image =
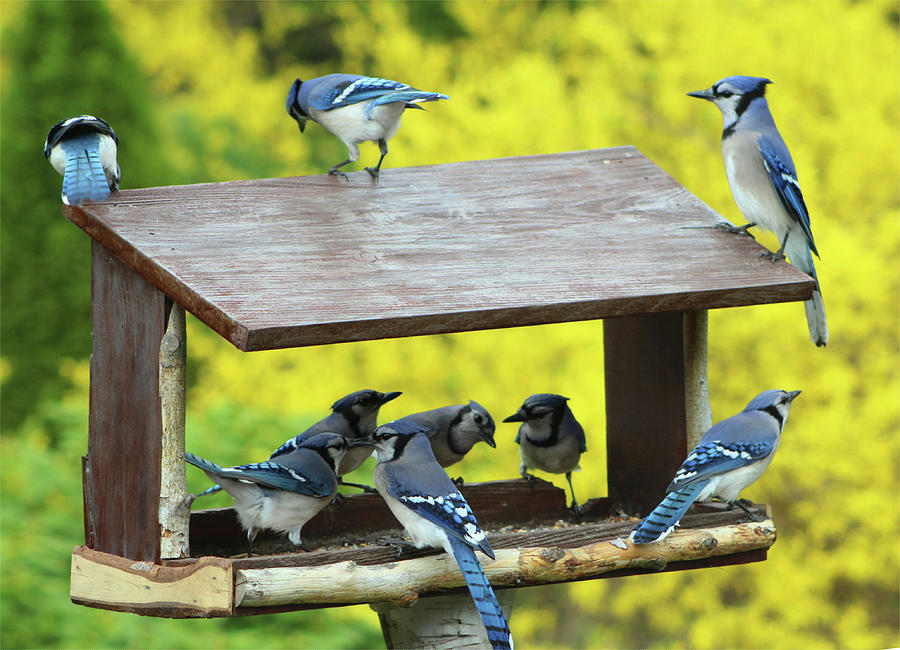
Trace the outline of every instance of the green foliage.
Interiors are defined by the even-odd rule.
[[[58,396],[65,384],[58,372],[61,358],[85,358],[90,352],[89,298],[90,294],[90,245],[86,236],[60,215],[61,178],[43,158],[42,145],[51,126],[62,119],[86,113],[103,117],[126,137],[118,157],[123,171],[123,187],[160,183],[164,151],[146,158],[142,152],[154,149],[154,133],[149,97],[138,63],[126,50],[104,5],[93,2],[34,2],[23,6],[14,23],[5,25],[3,43],[4,69],[0,134],[0,168],[4,188],[0,200],[0,271],[2,275],[2,336],[4,361],[2,427],[7,432],[17,425],[38,401]]]
[[[723,215],[742,224],[725,182],[718,142],[722,122],[716,109],[683,96],[731,73],[770,76],[770,104],[798,167],[822,260],[817,263],[833,337],[824,351],[808,341],[802,306],[795,303],[713,311],[710,318],[710,384],[714,420],[729,416],[764,388],[801,389],[774,464],[745,496],[772,504],[780,534],[767,562],[739,567],[596,581],[521,590],[510,622],[520,647],[897,647],[898,604],[900,328],[900,198],[898,194],[900,98],[897,2],[727,3],[353,3],[112,3],[119,33],[137,55],[141,71],[154,93],[160,145],[140,149],[148,159],[166,157],[177,183],[320,172],[344,156],[343,145],[314,124],[302,136],[283,109],[290,81],[340,70],[396,78],[452,98],[408,115],[385,163],[385,175],[398,166],[633,144]],[[589,438],[575,486],[580,498],[603,495],[606,489],[601,324],[583,323],[242,354],[191,319],[188,448],[223,463],[265,458],[273,446],[324,414],[334,399],[362,386],[405,393],[384,408],[384,418],[475,398],[501,420],[531,392],[553,391],[567,395]],[[85,450],[86,362],[62,366],[76,388],[61,405],[42,400],[27,423],[2,441],[2,646],[370,646],[381,642],[374,615],[364,607],[223,621],[158,621],[73,607],[66,598],[69,547],[81,539],[79,455]],[[8,110],[31,91],[4,41],[3,220],[12,172],[7,146],[33,151],[57,116],[56,108],[25,144],[8,142],[15,135]],[[480,444],[457,470],[469,481],[516,475],[515,426],[500,424],[495,451]],[[58,196],[58,177],[45,166],[12,186],[29,196],[29,205]],[[85,284],[81,295],[46,313],[86,328]],[[10,276],[4,230],[4,359],[8,364],[9,293],[23,278]],[[41,235],[57,225],[86,240],[51,207]],[[58,629],[44,633],[34,614],[36,601]],[[357,169],[372,162],[377,149],[363,144]],[[138,129],[123,118],[123,151]],[[208,485],[201,473],[189,469],[190,488]],[[60,245],[54,252],[71,267],[73,250]],[[23,104],[34,112],[45,106],[36,98]],[[366,481],[369,463],[354,477]],[[36,475],[56,479],[34,485]]]

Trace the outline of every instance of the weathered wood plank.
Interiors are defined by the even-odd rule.
[[[611,499],[621,504],[626,512],[645,515],[664,497],[665,489],[686,455],[685,373],[683,313],[669,313],[604,320],[604,349],[607,431],[608,494]]]
[[[166,567],[144,561],[134,561],[81,546],[74,549],[72,557],[70,596],[74,603],[147,615],[181,618],[227,616],[231,614],[233,606],[233,569],[229,560],[221,558],[202,558],[192,565],[183,567]]]
[[[98,243],[93,242],[92,299],[93,349],[91,359],[90,405],[88,451],[85,472],[88,540],[94,549],[134,560],[158,561],[160,557],[159,507],[161,447],[161,413],[158,376],[159,347],[165,327],[165,296]]]
[[[612,571],[627,570],[662,570],[669,561],[694,560],[767,548],[775,542],[776,533],[773,520],[705,529],[677,530],[663,541],[652,545],[636,546],[621,539],[605,541],[570,549],[546,547],[534,548],[497,549],[495,561],[480,555],[483,568],[492,585],[514,587],[589,579]],[[258,569],[238,569],[235,573],[235,607],[275,606],[296,603],[341,604],[415,600],[419,593],[443,591],[464,586],[464,581],[454,560],[445,553],[374,566],[363,566],[353,562],[342,562],[321,567],[293,567]]]
[[[789,265],[759,259],[760,248],[752,239],[694,227],[711,225],[722,219],[632,146],[589,151],[392,169],[375,186],[364,172],[350,175],[350,183],[324,175],[122,191],[104,203],[64,208],[64,214],[164,292],[241,349],[253,350],[579,320],[652,312],[691,310],[806,299],[811,295],[812,280]]]

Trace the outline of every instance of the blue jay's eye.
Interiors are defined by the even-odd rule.
[[[728,90],[725,90],[718,92],[718,96],[728,98],[726,97],[731,97],[734,93]]]
[[[476,424],[481,424],[483,419],[481,415],[478,413],[474,413],[473,418]]]

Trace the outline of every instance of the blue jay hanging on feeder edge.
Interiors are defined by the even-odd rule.
[[[277,532],[287,532],[291,543],[301,547],[301,530],[303,525],[331,502],[337,491],[338,483],[335,471],[350,446],[345,437],[335,433],[322,433],[311,437],[298,447],[272,461],[246,464],[233,467],[223,467],[189,453],[185,454],[186,461],[202,470],[232,496],[241,526],[246,530],[248,541],[248,558],[252,552],[252,544],[260,529],[271,529]]]
[[[377,427],[370,441],[356,440],[353,445],[375,446],[377,458],[374,479],[375,486],[392,512],[413,540],[417,548],[429,547],[442,548],[456,560],[487,632],[492,648],[513,648],[513,641],[505,617],[475,553],[476,548],[494,560],[494,552],[463,496],[438,463],[425,434],[426,429],[412,422],[396,421]]]
[[[581,454],[587,451],[585,433],[567,404],[569,398],[554,394],[533,394],[527,398],[517,412],[503,420],[503,422],[521,422],[515,441],[520,447],[520,475],[532,482],[535,477],[526,470],[533,468],[557,474],[564,473],[569,484],[572,495],[572,510],[578,517],[580,508],[575,497],[571,476],[572,471],[578,469]]]
[[[317,422],[301,433],[286,441],[270,455],[269,460],[291,452],[299,447],[307,440],[317,434],[327,432],[336,433],[351,441],[362,438],[369,438],[376,427],[379,409],[386,403],[400,396],[401,392],[382,393],[371,389],[364,389],[349,394],[336,401],[331,407],[332,411],[328,416]],[[338,477],[357,469],[371,455],[371,451],[359,446],[348,450],[337,470]],[[219,491],[221,486],[216,485],[197,495],[197,498]],[[343,484],[364,489],[372,489],[366,486],[339,481]]]
[[[705,502],[717,497],[731,505],[739,505],[754,521],[759,518],[749,511],[739,496],[740,492],[759,478],[770,463],[780,444],[781,436],[792,402],[802,391],[767,390],[754,397],[741,412],[712,426],[687,457],[668,487],[666,498],[630,533],[629,540],[639,545],[661,541],[672,532],[693,502]]]
[[[117,160],[118,137],[108,123],[101,119],[90,115],[81,115],[61,121],[50,129],[44,147],[44,154],[55,170],[63,176],[62,200],[65,205],[78,205],[87,200],[104,201],[112,191],[118,190],[121,173]]]
[[[734,200],[749,223],[737,228],[726,223],[720,224],[721,229],[747,234],[747,228],[758,226],[775,234],[781,243],[778,252],[763,254],[775,261],[789,257],[792,264],[815,280],[814,296],[804,304],[811,340],[818,346],[825,346],[828,340],[828,330],[823,300],[811,253],[818,255],[811,231],[810,218],[798,183],[796,170],[789,151],[776,127],[765,97],[766,86],[772,82],[766,78],[743,76],[732,76],[722,79],[706,90],[689,92],[689,96],[711,101],[720,109],[723,119],[722,149],[728,181]]]
[[[348,148],[348,158],[329,169],[329,174],[348,177],[338,169],[359,159],[358,143],[369,141],[377,142],[381,156],[375,168],[365,167],[366,171],[377,180],[381,165],[388,152],[387,141],[395,135],[400,126],[402,114],[406,108],[422,109],[417,103],[450,98],[445,94],[417,90],[404,83],[379,78],[337,73],[305,81],[295,80],[287,96],[287,113],[297,121],[302,133],[308,120],[317,122],[340,139]]]
[[[486,409],[478,403],[470,400],[468,404],[453,405],[416,413],[401,418],[396,422],[409,422],[424,427],[433,452],[439,464],[445,468],[458,462],[470,451],[475,444],[482,441],[494,449],[496,445],[494,440],[495,426],[494,420]]]

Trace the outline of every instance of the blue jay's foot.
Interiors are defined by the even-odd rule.
[[[339,483],[345,486],[357,488],[363,490],[364,493],[377,493],[377,490],[370,486],[356,483],[348,482],[341,480],[340,479]]]
[[[757,522],[765,520],[766,516],[759,515],[750,511],[748,507],[753,505],[753,503],[747,499],[741,498],[728,505],[732,506],[736,505],[742,509],[747,515],[750,519]]]
[[[377,183],[380,177],[380,172],[379,168],[366,167],[365,169],[376,182]]]
[[[731,233],[745,235],[754,238],[754,236],[747,230],[751,227],[755,226],[756,224],[751,222],[739,227],[728,222],[723,221],[713,226],[717,230],[723,231]]]
[[[464,479],[461,475],[459,477],[452,479],[453,483],[457,486],[463,486],[465,483]]]
[[[528,471],[521,470],[520,473],[522,478],[526,480],[531,484],[533,484],[536,479],[536,475],[526,472]]]
[[[398,557],[402,554],[404,550],[416,548],[414,544],[402,538],[390,537],[384,537],[378,539],[376,543],[382,546],[387,546],[391,547],[395,550]]]
[[[785,256],[783,252],[775,252],[767,251],[760,254],[760,258],[767,259],[773,262],[781,261],[785,260]]]
[[[345,181],[349,182],[349,178],[346,173],[339,171],[336,167],[329,169],[328,174],[334,176],[343,178]]]
[[[198,496],[192,493],[188,493],[184,498],[182,502],[183,506],[189,509],[194,501]]]
[[[341,492],[336,493],[331,502],[334,505],[339,508],[343,507],[344,496]]]
[[[577,502],[573,501],[570,507],[570,511],[571,510],[575,519],[576,523],[582,523],[581,517],[582,513],[582,508]]]

